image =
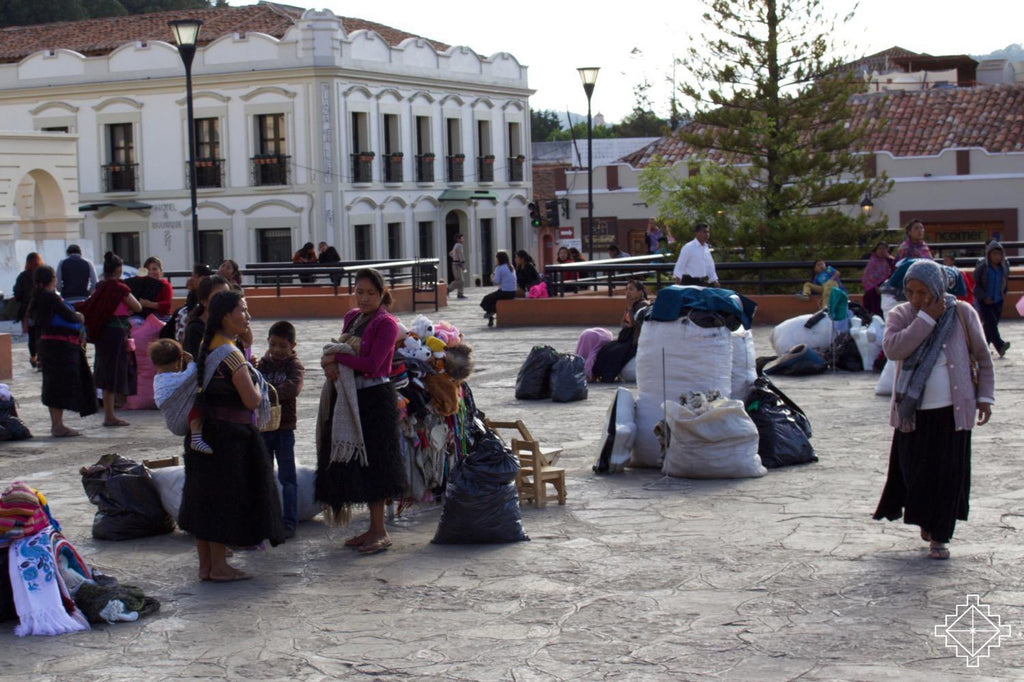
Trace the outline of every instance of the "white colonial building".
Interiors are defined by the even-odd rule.
[[[66,134],[77,143],[77,174],[49,164],[43,147],[0,179],[0,237],[9,269],[16,271],[28,250],[43,250],[45,239],[82,240],[97,255],[110,248],[135,265],[150,255],[161,257],[167,270],[187,270],[193,261],[187,164],[188,154],[184,68],[167,25],[168,19],[197,18],[204,21],[193,67],[200,253],[207,263],[230,257],[241,263],[288,261],[304,242],[334,244],[344,260],[423,257],[446,255],[455,232],[464,233],[471,275],[487,274],[497,248],[531,248],[532,230],[525,219],[530,193],[527,69],[507,52],[482,57],[467,47],[451,46],[366,21],[268,3],[255,5],[20,27],[0,49],[0,115],[5,130]],[[9,196],[36,194],[36,187],[61,191],[59,224],[22,213]],[[69,203],[78,203],[84,217],[80,225]]]

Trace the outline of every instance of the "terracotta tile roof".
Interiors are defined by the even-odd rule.
[[[869,120],[885,119],[888,123],[865,141],[861,149],[875,151],[886,151],[898,157],[933,156],[948,148],[980,148],[992,153],[1024,152],[1024,84],[955,88],[938,88],[922,91],[896,91],[855,95],[852,99],[853,114],[851,120],[856,125]],[[619,160],[635,167],[643,167],[658,155],[671,163],[694,157],[696,150],[674,136],[667,136]],[[721,154],[714,152],[703,155],[710,160],[722,160]]]
[[[124,45],[139,41],[163,40],[174,42],[167,22],[172,19],[197,18],[204,22],[198,43],[203,46],[224,35],[236,33],[261,32],[280,39],[301,17],[303,9],[270,3],[247,6],[174,11],[14,27],[0,28],[0,63],[16,62],[38,51],[48,49],[70,49],[89,56],[104,55]],[[362,19],[341,17],[346,33],[362,29],[374,30],[393,46],[408,38],[420,36]],[[450,47],[442,42],[426,39],[439,52]]]

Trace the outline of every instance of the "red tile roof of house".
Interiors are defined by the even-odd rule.
[[[860,146],[863,150],[890,153],[897,157],[934,156],[949,148],[980,148],[992,153],[1024,152],[1024,85],[994,85],[965,88],[938,88],[921,91],[896,91],[855,95],[852,99],[854,125],[881,118],[888,121]],[[635,167],[643,167],[659,156],[670,164],[697,156],[697,150],[674,136],[667,136],[619,160]],[[723,159],[718,152],[702,155],[712,161]]]
[[[135,15],[0,28],[0,63],[17,62],[41,50],[70,49],[88,56],[105,55],[124,45],[140,41],[162,40],[173,43],[173,38],[167,22],[172,19],[194,18],[204,21],[198,43],[203,46],[222,36],[238,33],[261,32],[280,39],[301,17],[303,9],[263,2],[257,5],[149,13]],[[408,38],[420,36],[362,19],[341,17],[346,34],[363,29],[374,30],[393,47]],[[438,51],[445,51],[449,46],[438,41],[426,39]]]

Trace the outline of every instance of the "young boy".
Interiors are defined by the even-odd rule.
[[[179,342],[172,339],[162,338],[150,344],[147,350],[149,357],[155,368],[154,387],[164,383],[184,380],[184,375],[179,374],[185,371],[193,360],[192,356],[184,350]],[[204,454],[213,454],[212,447],[203,440],[202,435],[203,421],[197,410],[193,409],[189,416],[190,446],[192,450]]]
[[[279,321],[271,326],[268,333],[268,351],[258,363],[258,369],[268,382],[276,389],[281,408],[281,420],[278,430],[262,433],[272,459],[276,459],[283,500],[283,517],[286,538],[293,537],[298,523],[297,500],[297,479],[294,452],[295,439],[294,434],[297,419],[296,398],[303,388],[304,369],[295,352],[296,342],[296,332],[294,326],[286,321]]]
[[[845,290],[840,281],[840,273],[833,267],[827,265],[823,260],[815,261],[812,280],[804,284],[802,293],[796,294],[797,298],[804,301],[810,300],[811,294],[820,294],[824,305],[828,304],[831,289],[837,286],[841,289]]]

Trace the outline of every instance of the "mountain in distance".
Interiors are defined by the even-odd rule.
[[[1024,61],[1024,45],[1017,43],[1008,46],[1002,49],[996,50],[986,55],[972,55],[972,58],[979,62],[984,60],[995,59],[1005,59],[1013,62],[1020,61]]]

